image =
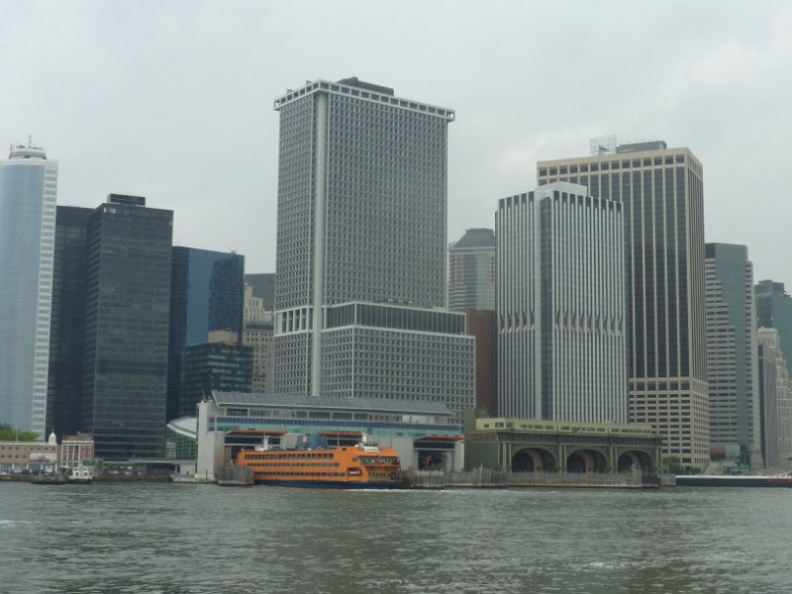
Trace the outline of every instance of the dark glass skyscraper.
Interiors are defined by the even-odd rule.
[[[67,206],[57,206],[56,222],[49,359],[49,375],[47,407],[47,427],[55,431],[59,436],[78,433],[80,427],[80,405],[82,378],[83,339],[86,293],[86,246],[87,228],[93,209]]]
[[[589,157],[538,162],[538,183],[542,185],[557,181],[568,181],[586,186],[593,197],[609,198],[624,204],[625,242],[627,273],[629,402],[631,422],[650,423],[664,438],[664,454],[678,457],[685,467],[706,467],[710,459],[706,334],[703,198],[703,172],[701,164],[688,148],[668,148],[664,141],[596,148]]]
[[[165,448],[165,434],[173,211],[145,208],[145,198],[110,194],[106,203],[99,206],[90,217],[87,233],[87,281],[83,378],[83,396],[81,400],[82,429],[94,435],[96,456],[106,459],[149,458],[163,456]]]
[[[188,346],[185,351],[183,378],[179,415],[196,415],[196,404],[211,394],[213,390],[248,393],[252,390],[253,347],[240,345],[234,336],[236,342],[224,342],[220,341]],[[233,333],[217,333],[232,335]]]
[[[243,329],[244,289],[244,257],[240,255],[183,247],[174,247],[172,253],[171,295],[168,373],[168,395],[167,418],[171,420],[179,415],[179,402],[181,393],[182,362],[186,346],[207,343],[210,331],[223,330],[235,333],[240,343]]]

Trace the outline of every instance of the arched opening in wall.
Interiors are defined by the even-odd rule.
[[[551,472],[556,470],[555,458],[550,451],[539,448],[527,448],[519,451],[514,454],[511,461],[511,470],[514,472]]]
[[[617,464],[617,470],[620,472],[639,470],[646,473],[654,472],[654,464],[651,456],[646,452],[638,450],[632,450],[621,454],[618,459]]]
[[[585,450],[577,450],[573,452],[567,457],[566,466],[566,471],[578,473],[597,472],[607,472],[607,460],[604,454],[596,450],[587,449]]]

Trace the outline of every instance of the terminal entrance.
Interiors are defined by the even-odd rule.
[[[566,471],[574,473],[607,472],[608,466],[606,457],[600,452],[596,450],[578,450],[573,452],[567,457],[566,466]]]
[[[621,472],[639,470],[645,473],[650,473],[654,472],[654,465],[651,457],[645,452],[638,450],[634,450],[623,453],[618,459],[617,471]]]
[[[529,448],[518,451],[512,458],[511,467],[512,472],[552,472],[556,470],[555,460],[552,453],[546,450],[539,448]]]

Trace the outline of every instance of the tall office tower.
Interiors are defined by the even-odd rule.
[[[88,224],[87,239],[87,285],[82,397],[81,404],[82,429],[94,435],[96,456],[106,459],[153,458],[164,455],[165,439],[173,211],[146,208],[144,197],[110,194],[107,201],[95,210]]]
[[[759,384],[761,415],[762,451],[765,467],[772,469],[788,469],[792,460],[792,382],[787,370],[787,359],[782,349],[779,332],[773,328],[760,328],[757,332],[758,350]]]
[[[176,246],[172,250],[171,287],[170,294],[170,328],[168,350],[168,392],[166,418],[170,420],[179,416],[182,390],[182,364],[186,346],[207,343],[210,332],[223,330],[231,332],[241,339],[243,328],[244,293],[244,259],[242,255]]]
[[[713,452],[719,451],[731,459],[738,458],[743,463],[761,468],[761,431],[760,426],[755,317],[753,290],[753,271],[746,246],[717,243],[709,243],[705,245],[706,261],[707,349],[709,388],[710,436]]]
[[[315,81],[276,100],[275,109],[281,113],[278,210],[275,363],[275,389],[279,393],[360,395],[368,384],[380,397],[423,398],[446,402],[456,408],[473,404],[473,338],[465,336],[463,315],[429,311],[446,305],[447,124],[455,118],[452,111],[397,97],[391,89],[350,78],[337,82]],[[435,367],[435,375],[430,380],[417,370],[407,385],[400,384],[400,369],[408,368],[424,347],[428,356],[416,363]],[[469,385],[459,392],[459,360],[470,360]],[[405,359],[387,356],[397,351],[412,354]],[[434,384],[443,375],[455,376],[443,385]],[[342,361],[340,353],[358,358]],[[371,360],[375,350],[384,359]]]
[[[495,310],[495,235],[492,229],[476,228],[467,230],[463,237],[449,248],[449,275],[448,308],[455,311],[464,311],[472,309],[483,310]]]
[[[499,416],[589,422],[627,423],[627,370],[626,366],[624,229],[622,205],[609,199],[587,197],[585,187],[571,183],[555,182],[531,192],[500,199],[496,217],[498,298],[496,311],[498,327],[497,411]]]
[[[687,148],[668,149],[664,141],[616,146],[615,151],[597,146],[592,156],[539,162],[537,166],[540,186],[558,180],[586,185],[592,196],[612,199],[623,204],[627,271],[629,405],[631,422],[650,423],[664,438],[664,456],[677,456],[684,467],[706,467],[710,459],[709,419],[706,351],[706,324],[702,165]]]
[[[786,293],[784,283],[770,280],[763,280],[755,285],[754,292],[756,307],[756,318],[758,327],[774,328],[778,331],[781,349],[785,354],[790,353],[786,358],[787,370],[792,378],[792,298]]]
[[[47,159],[45,150],[29,145],[12,146],[8,160],[0,160],[0,279],[0,350],[0,423],[6,423],[25,431],[34,431],[43,441],[46,431],[49,344],[58,170],[58,162]]]
[[[60,436],[77,434],[80,429],[80,403],[82,387],[82,372],[86,285],[87,226],[94,209],[58,205],[56,219],[49,363],[49,381],[47,405],[47,427]]]
[[[211,395],[213,390],[246,393],[251,392],[252,372],[252,347],[240,345],[238,334],[233,332],[223,331],[211,331],[207,338],[207,343],[188,345],[184,356],[184,378],[178,416],[195,416],[197,404]]]

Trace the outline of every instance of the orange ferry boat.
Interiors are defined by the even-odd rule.
[[[364,433],[355,445],[341,445],[329,448],[327,438],[321,435],[301,436],[295,449],[286,450],[269,446],[266,437],[264,444],[253,449],[242,450],[237,454],[236,465],[250,468],[253,472],[255,483],[296,487],[385,489],[399,487],[401,483],[400,462],[397,450],[387,447],[380,448],[377,444],[368,441]]]

